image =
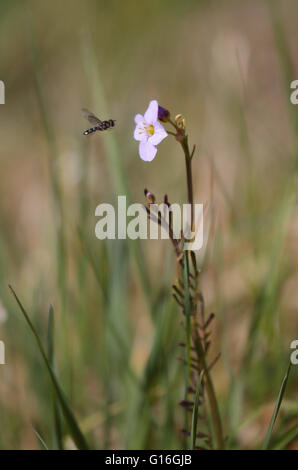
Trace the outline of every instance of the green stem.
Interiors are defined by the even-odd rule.
[[[211,415],[215,433],[217,444],[217,449],[224,449],[224,442],[223,433],[220,414],[216,396],[213,383],[206,362],[205,353],[201,343],[201,340],[197,332],[194,328],[196,334],[195,339],[195,345],[196,351],[198,358],[201,363],[201,366],[204,371],[205,384],[209,402]]]
[[[193,193],[192,173],[191,160],[191,155],[189,149],[188,142],[188,138],[186,135],[181,143],[185,156],[186,172],[187,180],[188,202],[191,206],[191,229],[193,229],[194,221],[194,214]]]
[[[185,401],[189,400],[188,399],[190,383],[191,375],[191,305],[189,287],[189,266],[188,251],[184,250],[184,265],[183,269],[184,287],[184,301],[186,324],[186,337],[185,360],[186,364],[185,371]],[[189,420],[189,412],[186,406],[185,411],[185,429],[188,430]]]
[[[214,428],[218,449],[224,449],[224,441],[221,420],[216,396],[213,383],[208,368],[206,361],[205,353],[199,334],[194,326],[193,331],[195,336],[194,341],[199,362],[200,361],[204,375],[204,379],[210,407],[211,416]],[[194,221],[193,218],[193,207],[194,209],[193,196],[192,169],[191,164],[192,156],[189,149],[187,135],[180,142],[185,156],[186,172],[187,180],[188,202],[191,206],[191,229],[193,230]],[[185,261],[188,267],[188,254],[186,254]],[[188,284],[190,280],[188,270]],[[189,307],[189,305],[185,305],[185,307]],[[186,299],[187,304],[189,300]]]

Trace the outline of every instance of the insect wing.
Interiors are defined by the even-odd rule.
[[[86,119],[92,124],[97,125],[99,125],[103,122],[98,118],[93,114],[93,113],[86,109],[82,109],[83,114]]]

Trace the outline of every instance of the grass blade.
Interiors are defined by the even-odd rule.
[[[190,297],[189,290],[189,267],[188,252],[186,249],[184,252],[184,279],[185,301],[185,305],[186,327],[186,345],[187,343],[186,352],[187,376],[186,382],[187,380],[186,392],[189,381],[190,377],[190,352],[191,344],[190,331],[191,323],[190,325],[191,313]]]
[[[199,395],[200,391],[203,377],[203,373],[201,371],[201,373],[198,380],[196,391],[195,399],[192,416],[191,432],[190,441],[190,450],[194,450],[195,446],[197,430],[198,415]]]
[[[189,287],[189,263],[188,252],[186,249],[184,252],[184,301],[185,307],[186,329],[186,337],[185,360],[185,400],[189,399],[188,398],[188,388],[190,384],[191,366],[191,309]],[[189,422],[187,409],[185,409],[185,429],[188,430]],[[185,441],[186,446],[188,441]]]
[[[97,104],[103,115],[109,115],[105,94],[97,59],[92,40],[86,31],[82,36],[82,51],[83,65],[85,69],[87,82],[93,102]],[[112,184],[117,195],[126,195],[127,199],[127,205],[131,204],[132,197],[123,167],[121,161],[121,154],[119,146],[114,133],[109,133],[103,141],[104,148],[107,156],[107,161],[111,175]],[[155,318],[151,300],[149,277],[147,269],[145,265],[141,245],[139,240],[132,240],[128,239],[129,246],[134,258],[138,272],[141,286],[151,317],[154,323]]]
[[[66,423],[67,423],[70,434],[78,449],[83,450],[88,450],[88,445],[83,434],[82,433],[77,422],[60,386],[50,364],[37,332],[22,304],[16,294],[12,287],[9,284],[9,287],[13,295],[16,300],[25,319],[35,338],[40,352],[48,372],[54,388],[63,413]]]
[[[54,435],[55,439],[55,443],[59,450],[63,450],[62,424],[61,421],[61,411],[59,405],[57,401],[57,395],[53,388],[53,405],[54,425],[55,433]],[[51,305],[49,310],[48,323],[48,359],[51,367],[53,371],[55,370],[54,357],[54,313],[52,305]]]
[[[292,443],[291,442],[295,440],[297,436],[297,423],[293,426],[287,431],[280,436],[277,441],[272,447],[272,450],[283,450],[288,446]]]
[[[282,383],[277,399],[272,417],[270,423],[264,443],[263,448],[263,450],[268,450],[271,437],[271,436],[273,429],[282,401],[285,390],[289,376],[290,371],[291,367],[291,362],[290,362],[287,370]]]
[[[35,434],[42,447],[46,450],[50,450],[49,449],[47,445],[41,436],[35,428],[33,428],[33,431]]]

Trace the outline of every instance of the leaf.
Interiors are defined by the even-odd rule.
[[[203,376],[203,370],[199,376],[199,377],[196,390],[195,400],[193,408],[192,419],[191,429],[190,444],[190,450],[194,450],[195,448],[197,429],[198,415],[199,395],[201,387]]]
[[[41,444],[42,446],[45,450],[49,450],[48,446],[47,445],[39,433],[35,428],[33,428],[33,432],[34,432],[37,438]]]
[[[92,41],[88,33],[82,35],[82,55],[84,68],[86,72],[87,83],[94,103],[96,103],[103,115],[109,115],[103,84],[97,62],[97,58]],[[126,195],[127,199],[127,205],[131,204],[131,193],[123,166],[121,156],[121,149],[117,141],[115,133],[111,131],[103,141],[104,150],[107,156],[107,162],[110,171],[112,184],[117,194]],[[141,245],[139,240],[132,240],[128,239],[127,241],[133,256],[138,272],[140,282],[143,292],[145,300],[153,322],[156,320],[154,310],[152,307],[149,278],[149,274],[144,262],[144,257]]]
[[[57,394],[55,393],[55,389],[53,389],[53,411],[54,419],[55,437],[56,445],[59,450],[63,450],[62,424],[61,421],[61,412],[57,398]],[[54,361],[54,312],[51,304],[49,311],[48,322],[48,335],[47,333],[48,341],[48,359],[51,367],[53,371],[55,370]]]
[[[291,367],[291,362],[290,362],[287,370],[282,383],[277,399],[272,417],[270,423],[266,436],[263,446],[263,450],[267,450],[268,449],[270,440],[273,429],[283,398],[283,397],[287,383],[288,380]]]
[[[88,450],[88,445],[83,434],[82,433],[71,409],[67,401],[49,362],[42,344],[37,332],[24,308],[12,287],[9,285],[11,291],[17,302],[24,317],[36,340],[38,347],[48,372],[54,388],[64,416],[66,423],[67,423],[69,432],[78,449],[83,450]]]
[[[184,252],[184,303],[185,307],[186,329],[186,337],[185,360],[185,399],[187,400],[188,391],[187,391],[190,384],[191,372],[191,308],[189,286],[189,263],[188,252],[186,249]],[[185,429],[189,429],[189,419],[187,410],[185,408]]]
[[[293,426],[279,437],[272,447],[272,450],[282,450],[286,448],[293,441],[297,438],[297,424],[296,422]]]
[[[190,377],[190,360],[191,338],[191,326],[190,322],[191,316],[191,309],[189,289],[189,267],[188,252],[186,249],[184,252],[184,281],[185,301],[185,305],[186,327],[186,337],[187,343],[186,352],[187,374],[187,385]]]

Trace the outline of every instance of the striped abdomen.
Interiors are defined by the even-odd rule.
[[[101,127],[102,126],[95,126],[95,127],[88,129],[82,134],[87,135],[94,132],[98,130],[102,130]]]
[[[92,128],[86,130],[83,134],[86,135],[90,134],[96,131],[103,131],[115,126],[115,120],[110,119],[110,120],[103,121],[98,125]]]

